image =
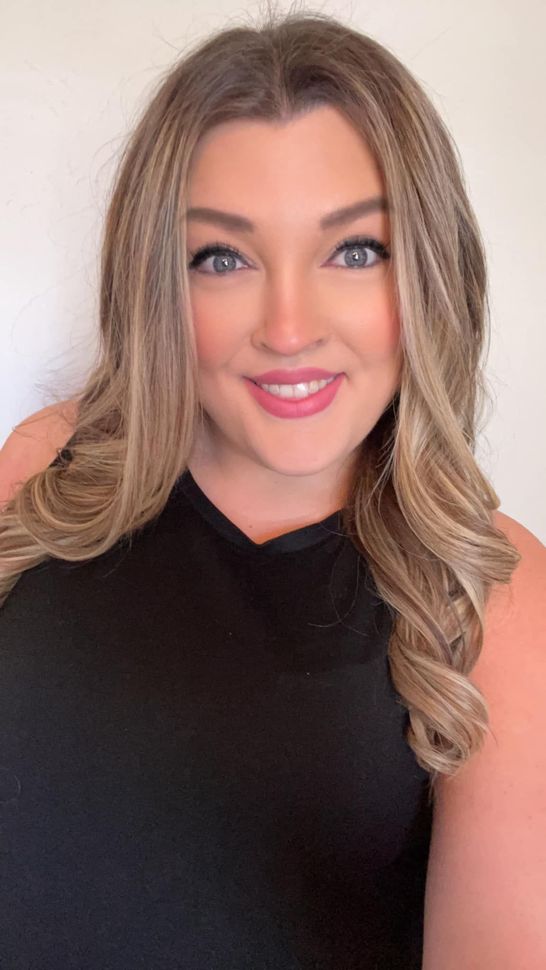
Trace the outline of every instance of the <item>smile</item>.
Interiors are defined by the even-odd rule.
[[[302,382],[295,384],[258,384],[256,381],[255,384],[274,396],[286,399],[291,399],[296,398],[301,400],[321,390],[333,381],[336,377],[332,377],[324,380],[316,380],[309,382]]]
[[[323,411],[331,405],[334,400],[345,375],[342,373],[328,379],[287,385],[270,384],[260,385],[248,378],[243,378],[251,394],[263,410],[276,417],[283,418],[304,418]]]

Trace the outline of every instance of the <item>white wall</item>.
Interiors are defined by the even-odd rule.
[[[188,0],[113,0],[89,3],[78,0],[3,0],[0,48],[2,71],[2,122],[0,259],[0,443],[17,422],[51,401],[51,389],[64,390],[67,398],[88,367],[96,346],[98,239],[116,153],[160,72],[194,39],[259,8],[255,3],[202,2],[197,6]],[[463,158],[469,192],[484,235],[489,257],[492,334],[488,373],[495,409],[480,441],[479,460],[501,498],[501,509],[524,524],[546,544],[546,381],[546,316],[542,291],[546,250],[546,132],[544,102],[546,95],[546,3],[542,0],[405,0],[343,3],[333,1],[315,7],[369,33],[390,48],[420,79],[453,132]]]

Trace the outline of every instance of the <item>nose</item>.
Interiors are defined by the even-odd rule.
[[[320,310],[316,299],[302,283],[293,280],[289,282],[272,284],[266,289],[259,319],[252,335],[252,343],[259,351],[265,349],[282,356],[290,357],[301,356],[303,352],[325,343],[330,337],[328,322]]]

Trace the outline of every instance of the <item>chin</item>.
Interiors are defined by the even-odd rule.
[[[262,453],[256,456],[258,461],[265,467],[278,474],[289,477],[304,477],[321,475],[334,467],[340,467],[346,459],[346,455],[333,454],[329,455],[325,453],[312,456],[302,456],[301,453],[292,455],[287,454],[286,449],[282,455],[266,454]]]

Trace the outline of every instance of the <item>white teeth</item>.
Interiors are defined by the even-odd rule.
[[[334,380],[335,376],[326,380],[303,382],[296,384],[288,384],[284,385],[272,384],[258,384],[261,388],[276,396],[289,399],[301,399],[310,396],[323,388]]]

